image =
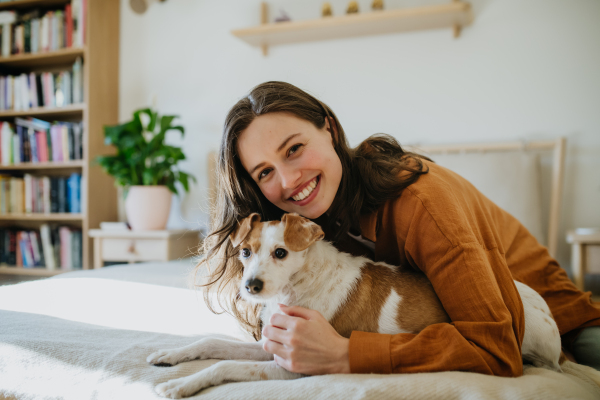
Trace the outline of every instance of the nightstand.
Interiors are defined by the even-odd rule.
[[[572,244],[572,265],[573,279],[575,284],[580,290],[584,291],[584,278],[586,273],[591,273],[600,274],[600,229],[592,228],[580,228],[567,232],[567,242]]]
[[[132,263],[143,261],[167,261],[197,255],[200,242],[199,231],[193,230],[127,231],[94,229],[87,232],[94,240],[94,268],[101,268],[105,261],[122,261]]]

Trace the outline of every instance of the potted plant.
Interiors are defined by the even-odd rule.
[[[138,110],[133,113],[133,119],[127,123],[104,127],[105,144],[115,146],[117,150],[116,155],[99,156],[96,160],[106,173],[114,177],[118,186],[122,186],[127,191],[125,206],[128,221],[133,230],[148,230],[165,229],[169,215],[172,193],[178,194],[177,181],[188,193],[190,180],[196,180],[193,176],[178,169],[177,164],[186,158],[181,148],[165,144],[166,133],[170,130],[178,130],[183,136],[185,132],[183,126],[173,126],[172,123],[176,116],[159,116],[157,112],[148,108]]]

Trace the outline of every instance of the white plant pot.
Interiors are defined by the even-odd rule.
[[[130,186],[125,202],[125,209],[128,221],[132,230],[160,230],[165,229],[169,216],[172,198],[172,194],[166,186]]]

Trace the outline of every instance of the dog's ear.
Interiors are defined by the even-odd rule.
[[[284,241],[286,246],[293,251],[301,251],[306,249],[316,241],[323,239],[324,233],[320,226],[309,220],[295,213],[287,213],[289,214],[284,214],[281,220],[284,224]]]
[[[233,247],[235,248],[245,239],[252,229],[253,222],[260,222],[262,217],[257,213],[253,213],[239,222],[234,231],[230,235],[229,237]]]

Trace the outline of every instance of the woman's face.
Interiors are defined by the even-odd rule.
[[[269,113],[256,117],[238,139],[237,149],[242,165],[255,181],[266,198],[275,205],[286,212],[294,212],[311,219],[319,217],[329,209],[337,192],[342,176],[342,168],[340,160],[335,151],[329,122],[321,129],[317,129],[311,122],[298,118],[291,114],[278,112],[279,113]]]

